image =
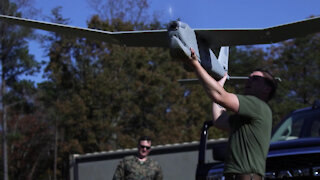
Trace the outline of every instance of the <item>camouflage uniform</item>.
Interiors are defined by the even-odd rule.
[[[162,180],[163,178],[162,171],[160,165],[155,161],[149,158],[145,161],[144,162],[140,162],[138,158],[135,156],[128,156],[121,160],[117,168],[113,177],[113,180]]]

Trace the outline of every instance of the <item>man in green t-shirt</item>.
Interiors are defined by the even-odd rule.
[[[227,73],[222,79],[217,81],[208,74],[198,61],[194,52],[191,48],[191,58],[185,61],[188,65],[192,67],[202,84],[208,96],[212,99],[213,103],[212,110],[214,126],[220,129],[226,130],[230,132],[228,147],[228,151],[226,155],[224,174],[226,179],[245,179],[258,180],[262,179],[264,175],[271,134],[272,122],[272,113],[267,103],[275,93],[276,87],[276,82],[272,75],[266,71],[258,70],[251,73],[245,87],[245,91],[244,95],[240,95],[227,92],[223,87],[227,77]],[[229,116],[226,112],[226,110],[234,112],[234,115]]]

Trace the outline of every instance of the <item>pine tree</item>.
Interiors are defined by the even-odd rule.
[[[23,80],[19,79],[21,75],[32,74],[39,68],[39,64],[34,59],[33,55],[29,54],[26,38],[31,35],[31,30],[17,26],[14,26],[0,21],[0,35],[1,39],[0,44],[1,90],[1,105],[0,103],[2,127],[1,125],[2,132],[3,174],[4,179],[9,179],[9,174],[13,177],[15,172],[9,172],[10,160],[14,155],[10,150],[8,153],[8,148],[13,146],[9,139],[12,134],[11,132],[10,125],[7,129],[7,121],[9,125],[15,121],[15,116],[18,116],[17,111],[13,110],[17,108],[25,110],[22,112],[18,112],[20,116],[25,114],[27,110],[23,108],[28,108],[28,101],[30,86],[33,86],[33,82]],[[0,14],[11,15],[21,17],[22,13],[18,11],[18,5],[8,0],[2,0],[0,3]]]

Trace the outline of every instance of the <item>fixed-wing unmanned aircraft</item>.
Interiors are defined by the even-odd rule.
[[[218,79],[222,78],[224,74],[228,71],[228,64],[229,46],[242,45],[265,44],[275,43],[281,41],[302,36],[320,31],[320,17],[317,17],[282,25],[267,28],[255,29],[192,29],[187,24],[180,21],[173,21],[169,24],[167,29],[161,30],[128,31],[112,32],[71,26],[47,22],[33,20],[4,15],[0,15],[0,19],[10,24],[14,24],[53,32],[102,41],[109,43],[138,47],[168,47],[173,58],[186,58],[191,56],[190,48],[193,48],[198,59],[201,64],[213,78]],[[218,58],[214,55],[212,49],[220,47],[220,52]]]

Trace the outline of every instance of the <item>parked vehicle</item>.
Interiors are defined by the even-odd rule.
[[[265,179],[320,179],[320,101],[315,101],[312,107],[303,108],[292,112],[277,125],[272,134],[269,152],[267,157]],[[199,148],[199,155],[196,176],[197,180],[207,179],[208,180],[220,180],[224,179],[223,173],[224,163],[223,163],[226,150],[227,141],[216,144],[212,149],[215,162],[206,163],[205,160],[207,150],[206,145],[208,130],[212,125],[211,121],[204,122]]]

